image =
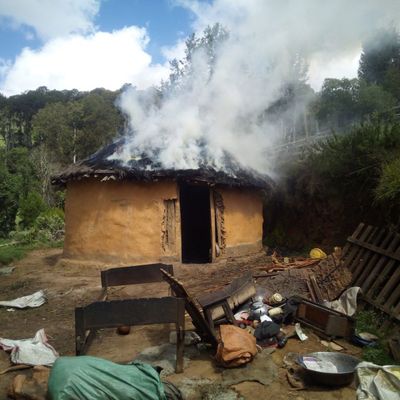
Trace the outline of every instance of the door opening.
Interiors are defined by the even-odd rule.
[[[181,229],[182,235],[182,263],[204,263],[211,262],[211,226],[210,203],[210,195],[209,186],[180,183],[180,190]]]

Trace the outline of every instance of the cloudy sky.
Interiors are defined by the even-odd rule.
[[[157,83],[168,75],[168,60],[182,55],[184,39],[193,31],[200,30],[207,24],[215,22],[215,15],[207,11],[212,9],[213,1],[177,0],[0,0],[0,92],[8,96],[45,85],[51,89],[71,89],[88,90],[98,87],[103,87],[114,90],[126,83],[131,83],[139,88],[145,88]],[[314,88],[318,89],[324,77],[351,77],[356,75],[359,52],[359,47],[334,60],[315,57],[310,64],[310,82]],[[232,10],[226,10],[228,14],[236,8],[232,2]]]

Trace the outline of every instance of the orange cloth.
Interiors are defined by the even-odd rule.
[[[220,325],[220,334],[221,340],[218,346],[216,356],[216,361],[221,365],[225,367],[235,367],[251,362],[257,353],[256,341],[255,337],[245,330],[232,325]]]

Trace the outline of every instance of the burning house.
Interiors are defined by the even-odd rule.
[[[254,253],[261,250],[263,229],[262,192],[271,188],[272,180],[249,169],[245,169],[231,158],[227,157],[226,166],[223,171],[207,166],[196,169],[166,169],[148,156],[132,157],[127,164],[111,157],[125,144],[123,139],[104,148],[90,157],[69,167],[53,179],[52,183],[66,186],[64,258],[121,264],[179,261],[186,262],[213,262],[221,258]]]

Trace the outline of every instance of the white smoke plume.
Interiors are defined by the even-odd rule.
[[[205,163],[224,170],[224,154],[229,153],[243,165],[264,173],[269,172],[269,161],[265,155],[265,150],[275,139],[277,128],[270,120],[261,117],[266,109],[280,98],[283,85],[294,77],[293,61],[298,53],[310,63],[315,59],[339,58],[359,51],[361,44],[373,31],[400,19],[400,0],[215,0],[211,3],[187,0],[180,0],[179,4],[190,9],[196,15],[194,29],[200,33],[206,26],[219,22],[229,31],[229,37],[219,48],[213,73],[210,77],[205,55],[200,52],[193,57],[193,72],[181,91],[176,91],[155,106],[152,92],[142,93],[132,89],[125,90],[120,99],[120,107],[129,118],[130,137],[122,153],[111,156],[127,162],[143,153],[156,158],[165,168],[186,169],[197,168]]]

